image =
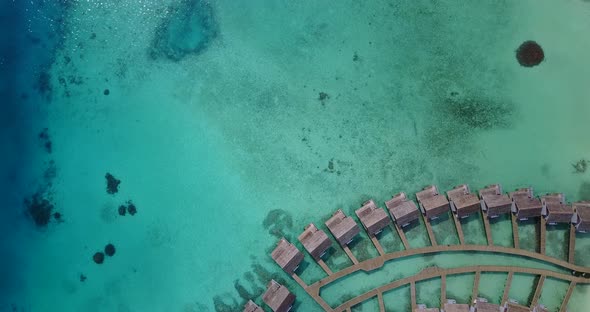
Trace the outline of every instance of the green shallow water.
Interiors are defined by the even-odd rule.
[[[537,194],[561,190],[571,200],[590,199],[590,172],[573,174],[572,162],[589,158],[590,68],[586,52],[590,50],[590,2],[579,0],[480,1],[476,2],[395,0],[357,1],[163,0],[159,1],[73,2],[68,8],[63,41],[48,72],[52,83],[51,103],[43,107],[53,142],[53,153],[40,161],[54,160],[57,172],[51,187],[52,199],[68,221],[42,233],[28,234],[26,244],[35,248],[35,254],[24,261],[23,289],[13,301],[26,303],[29,311],[45,311],[49,305],[61,311],[237,311],[249,297],[262,304],[261,295],[270,277],[279,280],[297,295],[296,311],[320,311],[320,307],[271,261],[268,255],[281,235],[293,242],[310,221],[319,226],[339,207],[350,216],[369,197],[380,204],[402,190],[412,195],[426,185],[437,184],[442,191],[467,182],[473,191],[491,183],[502,183],[505,191],[531,185]],[[335,303],[344,295],[415,273],[427,265],[455,266],[496,262],[543,267],[540,263],[498,255],[436,254],[397,261],[370,276],[358,274],[323,291]],[[533,68],[519,67],[514,50],[525,40],[536,40],[543,46],[546,61]],[[438,221],[433,227],[440,244],[459,243],[452,219]],[[494,243],[504,246],[512,245],[510,220],[492,221]],[[91,261],[92,253],[108,240],[117,244],[117,255],[100,267]],[[384,294],[389,311],[408,311],[407,288]],[[441,284],[433,280],[419,284],[420,300],[437,305]],[[576,237],[576,264],[590,266],[590,235]],[[364,233],[351,247],[359,261],[378,255]],[[584,312],[590,296],[588,286],[578,286],[570,303],[570,312]],[[422,222],[406,232],[412,248],[431,245]],[[308,284],[326,275],[307,255],[300,275]],[[467,242],[484,242],[481,220],[464,220]],[[482,277],[482,292],[496,300],[501,277]],[[464,302],[471,279],[458,277],[448,291]],[[396,233],[388,230],[379,238],[387,252],[402,249]],[[134,218],[119,218],[117,206],[131,198],[140,211]],[[526,301],[532,288],[530,278],[517,279],[514,297]],[[104,176],[109,171],[122,181],[118,194],[106,195]],[[335,270],[350,263],[343,252],[335,249],[326,262]],[[534,250],[534,227],[520,226],[523,248]],[[547,235],[553,245],[563,244],[565,237],[557,232]],[[543,294],[549,307],[557,306],[558,294]],[[561,247],[548,247],[548,254],[563,257]],[[373,311],[373,301],[354,310]],[[78,280],[81,272],[89,278],[83,284]]]

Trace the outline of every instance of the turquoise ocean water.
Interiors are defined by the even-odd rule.
[[[0,311],[239,311],[248,297],[261,304],[260,296],[270,277],[281,281],[298,295],[296,311],[321,310],[268,256],[278,238],[284,235],[293,242],[308,222],[320,226],[338,207],[350,214],[370,197],[380,204],[402,190],[412,195],[427,184],[437,184],[443,191],[465,182],[474,190],[491,183],[502,183],[506,191],[531,185],[537,194],[560,191],[570,200],[590,199],[590,172],[576,173],[572,164],[590,157],[590,60],[590,2],[582,0],[468,1],[392,0],[360,1],[163,0],[121,1],[2,1],[0,12],[3,23],[0,65],[2,173],[0,235]],[[465,254],[433,255],[396,261],[373,274],[352,276],[323,290],[327,301],[335,304],[394,278],[406,277],[430,265],[449,267],[490,262],[546,268],[546,264],[506,256]],[[545,59],[538,67],[520,67],[514,52],[525,40],[536,40],[544,49]],[[474,274],[447,278],[447,293],[460,302],[468,302]],[[568,283],[547,279],[540,301],[556,311]],[[505,275],[482,274],[480,292],[496,302],[502,294]],[[548,231],[548,254],[565,260],[567,235],[559,228]],[[417,284],[418,299],[432,305],[440,301],[440,281],[431,280]],[[525,303],[534,289],[533,277],[515,276],[510,296]],[[409,291],[407,286],[383,295],[394,311],[409,311]],[[61,215],[40,226],[26,213],[28,200]],[[451,218],[433,225],[440,244],[459,244]],[[590,236],[576,236],[576,264],[590,266]],[[590,297],[589,286],[577,286],[570,302],[570,312],[584,311]],[[468,243],[485,244],[482,224],[475,218],[463,226]],[[492,225],[495,243],[510,246],[510,221],[502,220]],[[352,249],[360,260],[378,255],[365,235]],[[307,256],[301,276],[308,284],[325,275]],[[412,247],[429,245],[423,224],[407,233]],[[535,228],[524,224],[520,229],[522,248],[534,249]],[[335,270],[351,264],[342,250],[335,250],[326,263]],[[398,234],[388,231],[380,238],[386,251],[401,250]],[[92,258],[110,242],[117,251],[98,266]],[[121,181],[117,192],[107,193],[105,174],[109,173]],[[133,202],[138,214],[121,216],[117,209]],[[367,302],[355,310],[374,311],[376,302]]]

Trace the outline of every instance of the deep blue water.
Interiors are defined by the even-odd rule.
[[[51,89],[47,72],[53,61],[54,50],[58,47],[63,27],[63,18],[66,11],[61,1],[1,1],[0,6],[0,130],[0,251],[0,311],[12,309],[12,299],[22,286],[20,275],[27,257],[34,254],[24,242],[26,237],[37,236],[42,237],[43,232],[37,229],[26,214],[23,202],[24,198],[45,182],[31,174],[38,165],[39,160],[48,158],[46,150],[39,143],[38,134],[44,127],[44,108],[51,104]]]

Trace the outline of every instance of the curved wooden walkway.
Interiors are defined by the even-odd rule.
[[[514,273],[538,275],[539,279],[533,298],[533,303],[537,302],[540,296],[542,287],[546,277],[551,277],[569,281],[570,285],[560,311],[564,311],[572,291],[577,283],[590,283],[590,279],[579,277],[564,273],[549,270],[509,266],[474,266],[444,269],[437,267],[428,268],[413,276],[407,277],[379,287],[347,301],[336,308],[332,308],[320,295],[321,288],[326,286],[357,271],[363,271],[368,272],[380,268],[388,261],[416,255],[444,252],[465,252],[472,251],[512,255],[537,259],[564,269],[582,272],[590,272],[590,268],[579,266],[570,262],[547,256],[543,254],[516,248],[488,245],[450,245],[446,246],[437,245],[426,247],[406,250],[384,254],[374,258],[359,262],[337,272],[332,272],[326,277],[308,286],[296,273],[291,276],[325,311],[350,311],[351,307],[376,296],[380,307],[380,311],[384,311],[383,293],[406,284],[411,284],[412,309],[416,308],[415,291],[415,283],[420,281],[438,277],[442,279],[443,285],[441,289],[441,304],[446,300],[446,286],[444,282],[448,275],[471,273],[476,273],[472,293],[472,299],[477,296],[481,272],[507,272],[508,276],[502,300],[504,303],[508,298],[508,294]]]
[[[533,275],[537,275],[541,277],[537,286],[532,306],[535,304],[538,299],[542,285],[546,277],[550,277],[568,281],[570,282],[570,286],[561,307],[566,307],[570,296],[573,289],[572,284],[581,283],[590,283],[590,279],[586,279],[581,277],[576,277],[569,274],[560,273],[548,270],[530,268],[507,266],[470,266],[464,267],[444,269],[437,267],[426,268],[416,275],[404,278],[376,288],[349,300],[334,308],[327,304],[310,286],[306,286],[304,282],[302,286],[311,297],[327,311],[335,312],[348,311],[352,307],[366,300],[377,297],[380,306],[384,306],[382,297],[383,293],[405,285],[410,284],[412,301],[412,307],[415,308],[416,304],[416,296],[415,283],[437,277],[446,278],[445,276],[469,273],[475,273],[477,277],[482,272],[504,272],[509,273],[510,278],[515,273]],[[507,280],[507,289],[511,283]],[[297,276],[298,282],[302,282]]]
[[[332,274],[320,280],[309,286],[311,290],[321,288],[337,280],[360,270],[367,272],[377,269],[383,266],[385,262],[392,260],[416,255],[443,252],[466,252],[471,251],[497,253],[526,257],[543,261],[569,270],[573,270],[581,272],[590,272],[590,268],[581,266],[562,260],[526,250],[499,246],[479,245],[450,245],[448,246],[438,245],[434,246],[411,249],[384,254],[378,257],[366,260],[350,266]]]

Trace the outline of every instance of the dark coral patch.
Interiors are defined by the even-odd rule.
[[[54,207],[52,203],[46,198],[44,198],[44,194],[38,192],[29,198],[24,200],[25,205],[27,214],[31,217],[37,226],[42,227],[46,226],[49,222],[52,215],[52,211]]]
[[[93,256],[93,261],[98,264],[102,264],[104,261],[105,257],[104,253],[100,252],[96,252]]]
[[[150,50],[150,56],[154,59],[162,57],[175,61],[179,61],[190,54],[198,54],[204,51],[217,36],[218,32],[218,26],[213,13],[213,9],[209,1],[201,0],[185,0],[174,6],[169,7],[168,11],[171,13],[165,17],[155,32],[155,36],[152,42]]]
[[[107,181],[107,193],[110,194],[114,194],[118,192],[118,187],[121,182],[121,181],[115,178],[112,174],[108,173],[106,173],[105,177]]]
[[[121,216],[125,216],[126,214],[127,209],[124,205],[120,205],[118,208],[118,214]]]
[[[109,257],[114,255],[116,250],[114,246],[115,245],[108,243],[105,247],[104,253]]]
[[[137,213],[137,209],[135,205],[130,201],[128,201],[128,203],[127,210],[129,214],[133,216]]]
[[[521,66],[526,67],[532,67],[537,65],[541,63],[544,59],[544,52],[542,48],[539,44],[534,41],[526,41],[520,45],[516,52],[516,56],[518,61]]]

